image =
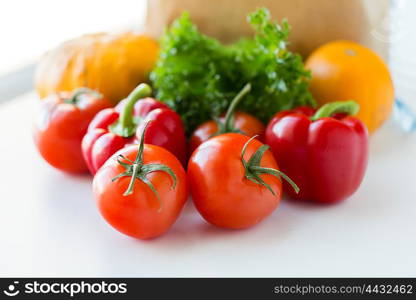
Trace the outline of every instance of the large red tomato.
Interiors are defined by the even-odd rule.
[[[257,140],[238,133],[226,133],[212,138],[199,146],[194,152],[188,164],[188,178],[194,203],[199,212],[209,223],[226,228],[245,228],[256,224],[272,213],[277,207],[281,199],[282,191],[280,176],[285,176],[279,170],[276,162],[268,147]]]
[[[135,145],[128,146],[115,153],[97,172],[93,181],[93,189],[97,204],[102,215],[109,224],[122,233],[136,238],[145,239],[156,237],[167,231],[177,219],[187,199],[187,192],[186,173],[178,159],[168,151],[158,146],[143,143],[143,137],[139,146]]]

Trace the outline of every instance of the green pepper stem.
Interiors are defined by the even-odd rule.
[[[321,118],[333,116],[331,115],[338,113],[343,113],[349,115],[355,115],[359,110],[359,104],[354,101],[350,100],[348,101],[341,101],[328,103],[324,105],[316,111],[316,112],[311,118],[312,121],[315,121]]]
[[[130,137],[135,134],[135,132],[137,125],[134,120],[133,111],[135,103],[140,99],[146,97],[150,95],[152,91],[151,87],[147,84],[141,82],[128,96],[125,105],[121,111],[119,119],[113,124],[110,127],[111,132],[123,137]]]
[[[137,101],[142,98],[150,95],[151,91],[151,89],[149,85],[143,83],[141,84],[140,84],[128,95],[126,103],[120,115],[120,122],[121,126],[126,128],[127,127],[133,126],[135,125],[133,121],[133,112],[134,106]]]

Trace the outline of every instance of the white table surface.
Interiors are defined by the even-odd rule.
[[[394,123],[390,121],[371,138],[371,151],[369,167],[363,184],[355,195],[339,205],[325,206],[315,206],[284,201],[273,215],[260,224],[248,230],[233,231],[218,229],[206,223],[197,213],[191,203],[186,207],[176,224],[162,237],[148,241],[135,240],[118,233],[105,223],[96,209],[91,190],[91,178],[87,176],[69,176],[48,166],[36,152],[31,137],[31,123],[34,106],[37,102],[35,94],[30,93],[0,106],[0,250],[0,276],[152,276],[328,276],[416,276],[416,134],[405,133]]]

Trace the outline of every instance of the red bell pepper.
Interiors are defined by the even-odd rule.
[[[186,141],[184,127],[178,114],[162,103],[152,98],[143,98],[151,95],[151,88],[146,84],[140,84],[126,99],[121,102],[114,108],[104,109],[98,113],[90,124],[87,133],[84,137],[82,142],[82,146],[84,158],[91,173],[95,174],[98,170],[112,154],[130,144],[138,143],[140,139],[146,123],[150,122],[145,133],[144,138],[144,143],[160,146],[168,150],[180,160],[183,165],[186,163]]]
[[[322,203],[332,203],[340,201],[352,195],[359,187],[366,170],[368,154],[368,136],[367,129],[363,123],[350,115],[357,113],[359,108],[358,104],[352,101],[336,102],[326,104],[316,111],[310,108],[303,107],[290,111],[284,111],[276,114],[269,123],[266,132],[266,142],[270,147],[281,170],[299,186],[300,191],[297,195],[286,183],[286,191],[292,198]]]

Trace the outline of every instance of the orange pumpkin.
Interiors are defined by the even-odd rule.
[[[126,97],[138,84],[148,80],[148,74],[155,64],[159,51],[158,43],[149,37],[128,32],[117,35],[104,33],[89,34],[67,41],[45,54],[38,65],[35,77],[35,87],[41,99],[52,93],[60,91],[70,91],[80,87],[87,87],[98,91],[115,103]]]
[[[394,99],[394,90],[392,80],[387,66],[379,56],[371,50],[354,42],[346,41],[335,41],[326,44],[315,50],[308,58],[306,62],[306,68],[310,69],[312,73],[312,79],[310,85],[310,89],[314,97],[320,105],[330,102],[344,100],[354,100],[360,104],[360,110],[357,116],[360,119],[366,124],[370,132],[375,132],[389,116],[391,112]]]

